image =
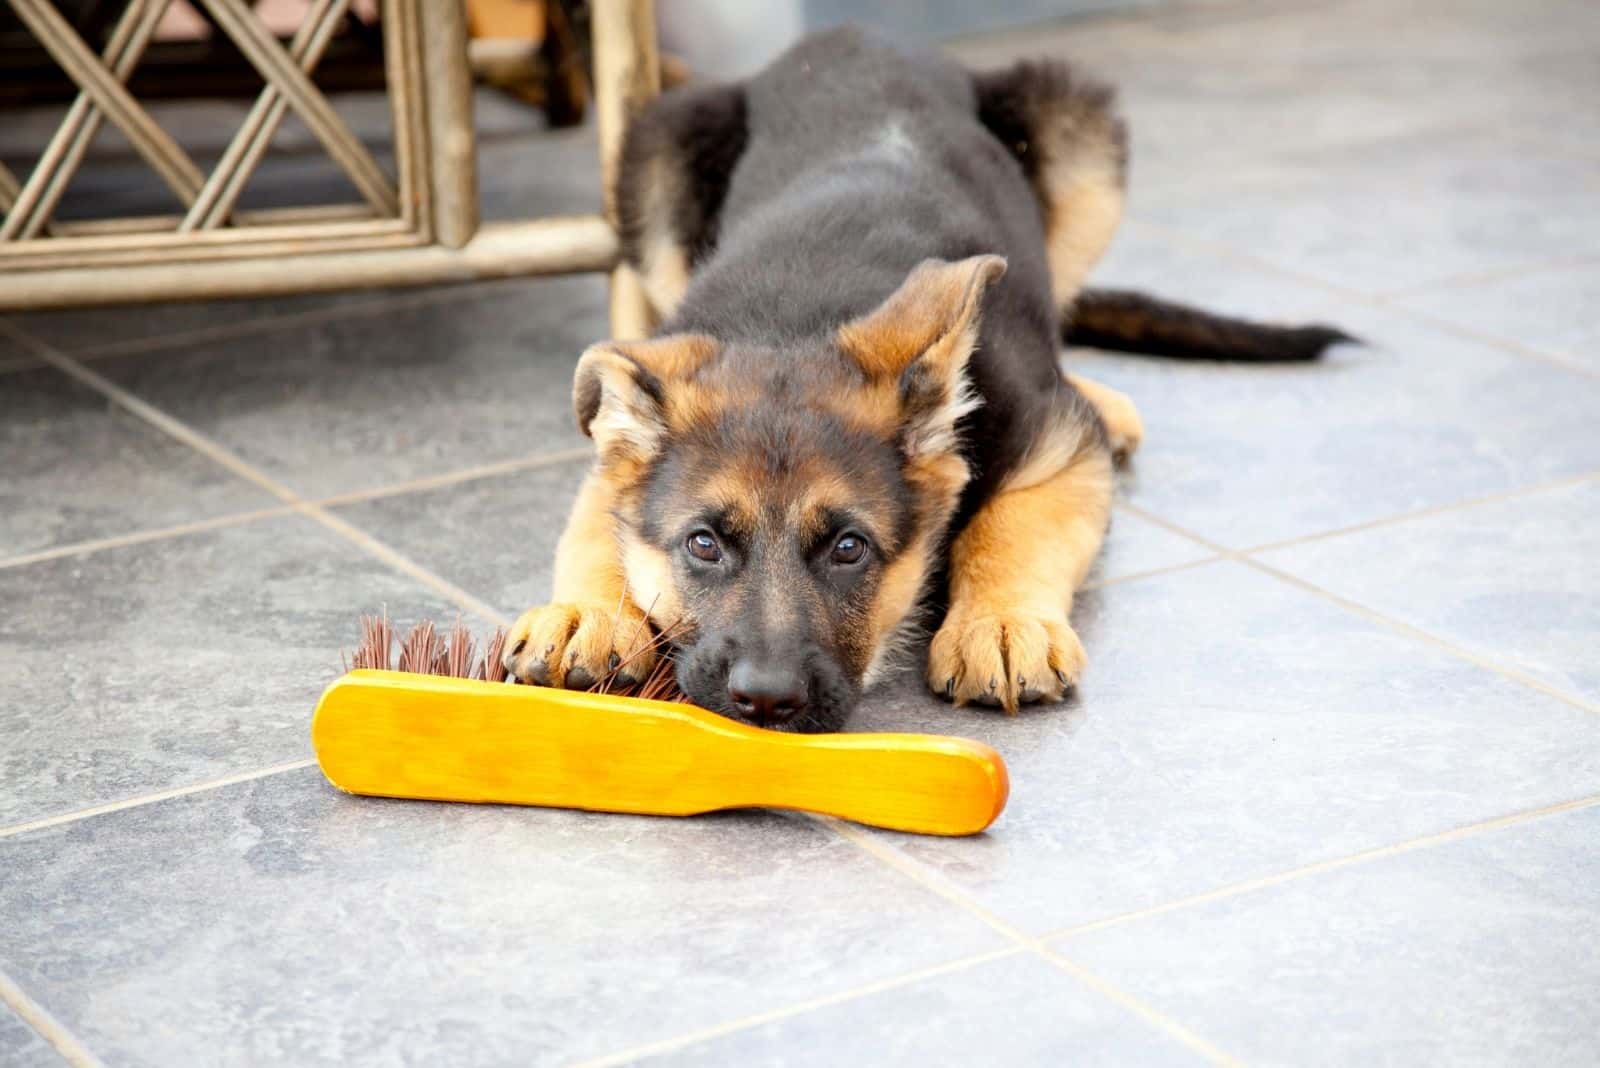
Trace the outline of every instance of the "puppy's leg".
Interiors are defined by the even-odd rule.
[[[746,143],[745,100],[742,87],[736,84],[674,90],[658,98],[630,124],[623,146],[616,195],[622,258],[627,271],[645,293],[654,315],[641,337],[672,315],[688,287],[692,265],[714,244],[719,214],[731,174]]]
[[[1068,621],[1074,592],[1084,579],[1101,544],[1108,521],[1112,489],[1111,455],[1095,435],[1090,437],[1061,467],[1035,481],[1020,480],[986,502],[950,548],[950,608],[930,647],[927,680],[931,688],[960,704],[972,701],[1000,705],[1010,711],[1027,702],[1057,699],[1076,682],[1087,660],[1083,647]]]
[[[1141,444],[1144,433],[1142,420],[1130,397],[1123,392],[1074,374],[1065,374],[1067,381],[1093,406],[1105,429],[1114,458],[1120,461],[1132,455]]]
[[[1115,110],[1113,92],[1058,61],[1023,61],[1005,69],[974,74],[973,80],[980,121],[1015,155],[1031,183],[1041,211],[1055,303],[1063,311],[1074,302],[1088,272],[1108,246],[1123,214],[1128,147],[1126,126]]]
[[[556,553],[553,602],[525,612],[509,632],[504,653],[506,669],[519,679],[541,685],[584,689],[626,662],[618,682],[624,685],[645,677],[656,659],[650,645],[652,634],[644,613],[634,604],[627,591],[613,515],[613,493],[602,472],[592,472],[581,489]]]

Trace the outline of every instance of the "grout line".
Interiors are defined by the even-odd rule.
[[[1373,303],[1376,299],[1373,295],[1338,284],[1321,277],[1284,266],[1228,244],[1192,234],[1141,218],[1126,218],[1123,225],[1146,232],[1172,244],[1198,249],[1222,260],[1242,264],[1262,272],[1275,274],[1336,295],[1366,303]]]
[[[49,1043],[64,1060],[75,1068],[103,1068],[103,1063],[89,1051],[85,1045],[51,1014],[29,996],[9,977],[0,972],[0,1002],[6,1005],[30,1027]]]
[[[1600,372],[1568,356],[1544,351],[1498,335],[1480,331],[1415,308],[1400,301],[1414,289],[1402,289],[1386,293],[1371,293],[1347,287],[1320,277],[1287,267],[1225,243],[1187,233],[1165,225],[1129,217],[1124,224],[1176,245],[1196,249],[1223,261],[1239,263],[1260,271],[1291,279],[1303,285],[1320,289],[1366,306],[1393,313],[1410,320],[1503,351],[1588,377],[1600,377]],[[1551,268],[1553,261],[1540,261],[1520,268],[1505,268],[1509,274]]]
[[[1225,559],[1236,558],[1238,552],[1178,525],[1144,509],[1124,501],[1114,501],[1113,508],[1158,526],[1168,531],[1198,543],[1217,554],[1217,558]]]
[[[493,463],[421,478],[299,502],[307,508],[333,507],[403,495],[571,462],[592,457],[592,449],[584,447]],[[227,514],[211,518],[78,542],[68,543],[0,560],[0,570],[67,557],[93,553],[304,512],[304,508],[286,504],[277,507]]]
[[[1036,955],[1155,1027],[1213,1063],[1233,1066],[1241,1062],[1186,1027],[1035,938],[1029,936],[974,900],[962,890],[907,856],[898,849],[863,830],[833,817],[806,814],[808,818],[825,826],[873,857],[976,918],[1021,948]]]
[[[1568,254],[1558,257],[1443,277],[1381,292],[1380,297],[1385,300],[1400,299],[1429,295],[1444,291],[1469,288],[1493,282],[1516,279],[1533,274],[1551,273],[1574,268],[1582,268],[1600,262],[1600,254],[1587,253],[1583,254]]]
[[[894,989],[1025,953],[1022,948],[1013,946],[966,957],[792,1004],[781,1008],[742,1017],[695,1031],[573,1064],[569,1068],[611,1068],[645,1058],[670,1052],[740,1031],[800,1015],[808,1012]]]
[[[297,760],[233,774],[199,783],[186,785],[47,817],[0,829],[0,839],[10,837],[175,798],[314,766],[317,762],[313,757]]]
[[[442,283],[422,289],[403,290],[316,308],[259,316],[241,321],[184,329],[158,335],[92,345],[72,351],[69,357],[86,363],[158,351],[211,341],[233,340],[269,334],[297,327],[373,316],[393,311],[427,307],[460,296],[464,287],[470,285],[476,293],[488,287],[507,287],[516,281],[527,281],[527,275],[465,283]],[[0,375],[13,371],[36,368],[48,364],[42,357],[30,362],[14,361],[0,367]],[[11,320],[2,320],[14,331],[26,333],[26,327]]]
[[[894,847],[855,825],[835,817],[802,813],[806,818],[831,830],[875,858],[914,880],[937,895],[958,906],[1010,941],[1031,949],[1032,938],[1010,924],[991,910],[974,901],[963,891]]]
[[[471,612],[490,621],[505,624],[505,618],[493,607],[430,571],[392,547],[310,501],[302,500],[294,491],[253,466],[219,444],[44,343],[6,321],[0,319],[0,333],[10,333],[52,365],[225,468],[282,499],[295,512],[317,522],[389,565]]]
[[[1222,1050],[1171,1019],[1161,1014],[1133,995],[1128,993],[1062,953],[1057,949],[1035,941],[1033,947],[1036,953],[1083,984],[1144,1019],[1187,1046],[1194,1052],[1219,1065],[1242,1066],[1244,1062]]]
[[[38,354],[45,362],[113,401],[138,417],[234,473],[291,505],[299,501],[292,491],[178,420],[144,401],[116,384],[36,339],[7,321],[0,320],[0,330],[10,334]]]
[[[1370,608],[1352,599],[1344,597],[1290,573],[1248,556],[1238,555],[1238,562],[1311,593],[1317,594],[1355,614],[1412,638],[1422,641],[1507,679],[1524,685],[1586,712],[1600,714],[1599,707],[1515,668],[1506,666],[1418,627]]]
[[[1292,881],[1467,838],[1548,817],[1600,805],[1600,795],[1592,795],[1438,832],[1195,894],[1136,911],[1055,930],[1030,939],[979,906],[978,913],[987,924],[1015,942],[1039,943],[1038,951],[1077,978],[1116,1001],[1115,988],[1108,986],[1047,943],[1265,889]],[[573,1068],[608,1068],[679,1049],[736,1032],[1027,952],[1021,943],[1012,948],[975,955],[698,1030],[579,1063]],[[884,862],[928,885],[927,869],[887,846],[871,849],[860,840],[882,845],[851,826],[823,817],[816,822],[824,822]],[[932,891],[952,900],[952,895],[932,885]],[[957,903],[972,912],[960,891]]]
[[[1292,547],[1386,526],[1475,508],[1480,506],[1575,486],[1600,478],[1600,470],[1471,498],[1447,504],[1431,506],[1346,526],[1259,544],[1238,550],[1240,554],[1247,555]]]
[[[307,502],[320,507],[340,506],[440,488],[592,458],[595,452],[590,445],[486,464],[373,488],[353,491],[315,499]]]
[[[1115,507],[1219,550],[1223,559],[1232,560],[1324,599],[1352,613],[1405,636],[1433,646],[1501,677],[1535,690],[1585,712],[1600,714],[1600,707],[1514,668],[1499,663],[1414,625],[1384,614],[1350,598],[1344,597],[1293,574],[1268,564],[1250,555],[1248,551],[1228,549],[1165,519],[1120,501]]]
[[[285,506],[229,514],[212,518],[85,541],[65,544],[0,560],[0,569],[7,569],[71,556],[86,555],[110,549],[121,548],[202,532],[245,524],[263,519],[279,517],[293,514],[293,507]]]
[[[1477,343],[1500,349],[1511,354],[1531,359],[1588,377],[1600,377],[1600,370],[1592,368],[1565,354],[1533,348],[1515,340],[1469,327],[1385,297],[1375,298],[1375,305],[1420,323]]]
[[[1155,577],[1163,576],[1188,570],[1227,559],[1227,555],[1214,553],[1194,560],[1118,575],[1102,580],[1087,582],[1074,590],[1076,594]]]
[[[1059,929],[1039,936],[1041,941],[1057,940],[1114,927],[1191,907],[1247,894],[1304,878],[1459,840],[1559,814],[1579,810],[1600,804],[1598,794],[1459,827],[1233,884],[1166,902],[1159,905]]]
[[[357,545],[373,556],[465,609],[487,621],[508,627],[511,621],[497,609],[461,588],[425,568],[397,550],[339,517],[310,504],[296,506],[296,511],[312,519]]]

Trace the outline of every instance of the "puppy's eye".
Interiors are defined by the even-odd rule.
[[[686,541],[686,548],[690,555],[704,562],[713,563],[720,561],[722,557],[722,551],[717,539],[711,532],[704,530],[697,530],[689,535]]]
[[[832,562],[841,565],[850,565],[858,563],[864,558],[867,548],[866,540],[857,534],[845,534],[838,539],[833,548],[831,555]]]

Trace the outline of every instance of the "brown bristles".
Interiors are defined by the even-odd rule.
[[[385,616],[362,616],[359,646],[344,662],[346,670],[367,668],[427,674],[502,682],[509,680],[502,659],[506,635],[504,628],[496,628],[486,643],[481,658],[469,630],[458,620],[443,637],[431,621],[418,622],[404,637],[395,656],[395,631]],[[614,693],[656,700],[685,702],[689,699],[678,689],[671,643],[676,626],[660,632],[652,630],[650,640],[631,656],[619,662],[589,690],[598,693]],[[617,682],[631,662],[648,650],[657,655],[651,670],[638,682],[624,687]]]
[[[386,612],[380,616],[363,616],[361,620],[361,635],[357,648],[349,657],[347,669],[366,669],[387,670],[391,669],[391,654],[394,637]]]
[[[434,673],[455,677],[472,678],[481,670],[481,663],[475,661],[475,644],[468,629],[458,619],[446,638],[443,670]]]
[[[435,671],[436,663],[442,659],[442,643],[438,637],[434,623],[430,621],[422,621],[414,626],[400,644],[399,655],[396,667],[397,671],[421,674],[444,674],[444,671]]]
[[[476,676],[491,682],[504,682],[508,676],[503,660],[506,632],[504,628],[497,627],[488,641],[482,663]]]

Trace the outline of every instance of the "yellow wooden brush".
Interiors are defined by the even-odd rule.
[[[387,658],[387,632],[383,657],[357,656],[356,667],[324,691],[312,723],[312,739],[320,767],[334,785],[350,793],[435,800],[536,805],[657,815],[687,815],[740,807],[795,808],[900,831],[965,836],[987,828],[1004,808],[1009,786],[1004,761],[991,747],[972,740],[920,734],[788,734],[747,726],[687,704],[597,692],[581,692],[491,681],[499,652],[491,641],[486,671],[476,665],[459,631],[437,646],[430,626],[423,642],[414,630],[402,648],[401,667],[437,671],[435,675],[360,667]]]

